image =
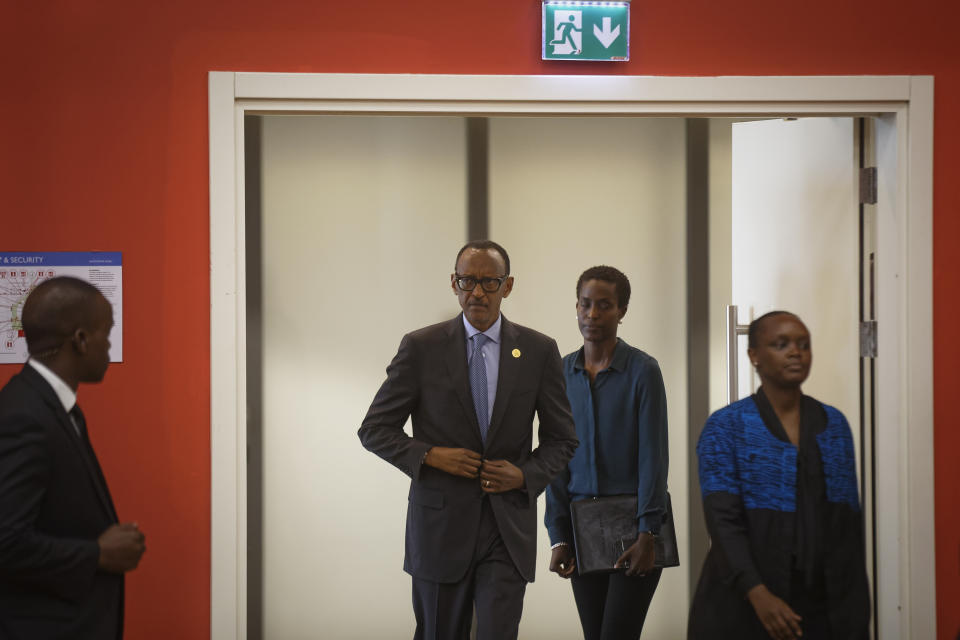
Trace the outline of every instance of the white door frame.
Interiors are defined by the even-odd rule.
[[[896,198],[878,214],[878,325],[877,434],[878,478],[878,554],[883,560],[878,572],[880,631],[885,638],[935,639],[936,624],[933,453],[932,248],[933,190],[933,77],[927,76],[725,77],[541,76],[298,74],[211,72],[209,76],[211,317],[211,639],[246,639],[246,372],[244,192],[244,115],[273,113],[402,114],[725,117],[746,116],[883,115],[895,126],[895,144],[879,150],[878,165],[896,168]]]

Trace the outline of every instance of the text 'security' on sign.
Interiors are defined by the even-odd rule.
[[[581,1],[543,0],[542,5],[542,60],[623,61],[629,60],[629,1]]]

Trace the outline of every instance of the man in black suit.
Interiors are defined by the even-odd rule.
[[[113,325],[112,306],[94,286],[75,278],[57,277],[40,283],[29,296],[23,308],[22,321],[31,359],[0,391],[0,637],[4,640],[114,640],[123,637],[123,573],[136,567],[144,550],[144,536],[135,523],[119,524],[108,488],[89,439],[84,418],[75,402],[78,384],[101,382],[109,364],[109,334]]]
[[[565,391],[559,352],[554,339],[510,322],[500,314],[500,302],[511,293],[514,281],[505,249],[489,240],[468,243],[457,256],[451,286],[464,312],[453,319],[405,335],[387,371],[387,378],[376,395],[358,433],[364,446],[411,476],[407,517],[404,569],[412,575],[417,640],[456,640],[469,638],[472,613],[476,606],[479,640],[503,640],[517,637],[526,583],[535,579],[537,497],[572,456],[578,443]],[[534,412],[539,417],[538,448],[532,446]],[[402,430],[411,415],[413,436]]]

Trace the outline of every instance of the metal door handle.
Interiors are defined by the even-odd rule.
[[[750,325],[738,324],[738,307],[734,305],[727,305],[727,316],[726,320],[727,340],[726,352],[728,373],[727,386],[727,400],[728,404],[735,402],[738,398],[738,336],[747,334]]]

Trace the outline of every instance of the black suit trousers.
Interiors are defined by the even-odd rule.
[[[413,577],[413,604],[417,624],[414,640],[469,640],[473,610],[476,605],[478,627],[477,640],[513,640],[517,639],[527,581],[516,568],[501,537],[489,499],[484,497],[479,531],[472,561],[465,577],[455,583],[440,583]]]

